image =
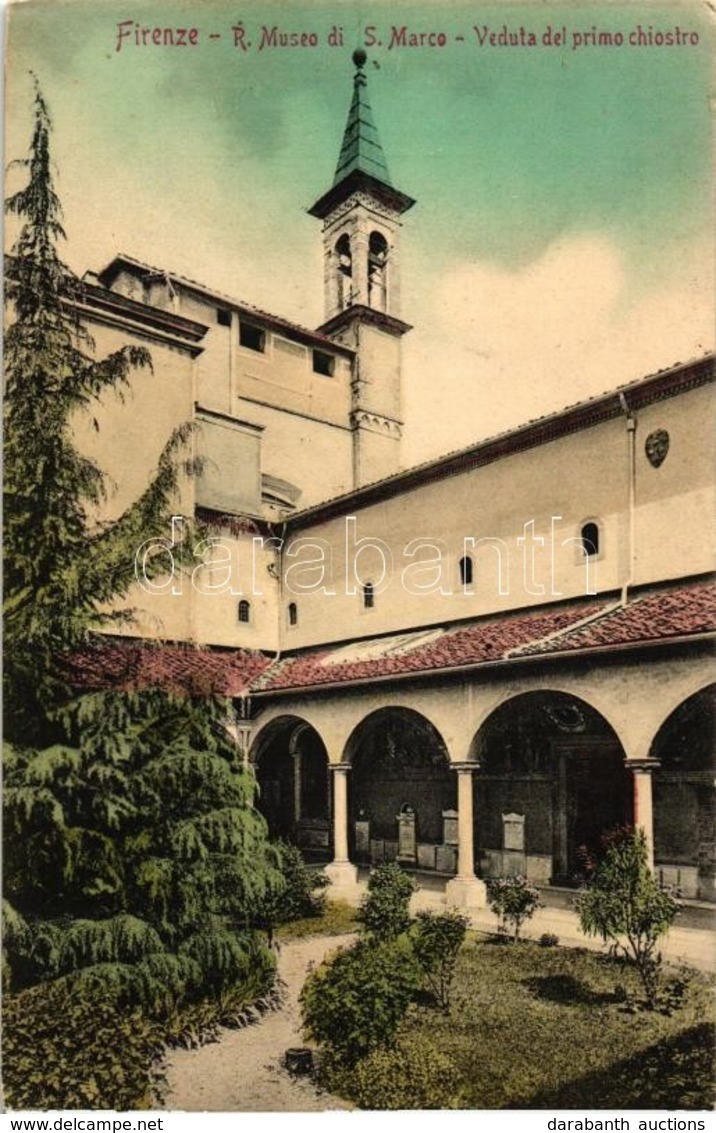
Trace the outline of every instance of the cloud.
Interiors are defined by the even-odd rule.
[[[431,295],[422,294],[414,341],[406,341],[405,384],[408,395],[408,441],[405,452],[410,462],[462,445],[705,352],[712,347],[713,291],[710,246],[680,247],[667,279],[643,281],[630,275],[625,253],[607,235],[583,233],[555,242],[538,258],[515,272],[489,263],[455,263],[436,282]]]

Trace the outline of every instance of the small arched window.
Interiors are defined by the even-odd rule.
[[[239,623],[247,624],[250,623],[251,615],[251,607],[249,601],[245,600],[239,601],[237,611]]]
[[[598,523],[591,521],[582,525],[580,534],[582,550],[584,555],[590,557],[594,557],[598,555],[600,550],[600,532]]]
[[[473,582],[473,560],[469,555],[462,557],[459,561],[459,568],[461,584],[464,586],[471,586]]]
[[[296,602],[291,602],[288,606],[288,624],[292,627],[298,625],[298,610]]]
[[[374,608],[375,602],[375,593],[374,584],[371,582],[366,582],[363,587],[363,605],[365,609],[370,609]]]
[[[345,233],[337,241],[334,249],[337,267],[337,292],[338,303],[341,310],[350,305],[352,294],[352,255],[349,237]]]
[[[386,272],[388,257],[388,244],[384,236],[380,232],[374,231],[370,234],[369,241],[368,270],[368,305],[383,312],[387,309],[387,287]]]

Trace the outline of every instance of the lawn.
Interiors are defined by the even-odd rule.
[[[459,956],[449,1013],[441,1013],[428,1003],[410,1008],[398,1037],[423,1038],[450,1058],[455,1068],[454,1106],[478,1109],[661,1108],[704,1109],[713,1106],[714,1019],[708,978],[695,972],[688,976],[681,1006],[670,1015],[634,1009],[630,1001],[641,994],[632,969],[592,952],[554,947],[546,948],[527,941],[512,945],[471,933]],[[684,970],[668,972],[665,980],[684,979]]]
[[[345,902],[333,901],[326,901],[323,913],[319,916],[307,917],[288,922],[279,926],[276,931],[277,938],[282,941],[296,940],[313,936],[324,935],[330,936],[356,932],[359,926],[356,919],[357,908]]]

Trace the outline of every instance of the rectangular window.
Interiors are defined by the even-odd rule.
[[[329,377],[333,377],[335,366],[335,356],[313,349],[313,371],[318,374]]]
[[[216,311],[216,320],[217,324],[228,328],[231,324],[231,313],[228,309],[218,308]]]
[[[265,351],[265,344],[266,336],[264,331],[254,325],[240,321],[239,334],[240,345],[245,348],[262,353]]]

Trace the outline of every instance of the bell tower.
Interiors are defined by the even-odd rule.
[[[400,244],[401,216],[416,202],[393,186],[369,102],[365,72],[366,54],[361,48],[353,53],[355,69],[352,97],[333,185],[308,211],[323,221],[325,305],[326,321],[319,330],[357,351],[352,383],[352,410],[354,487],[391,475],[400,469],[400,441],[402,433],[401,386],[401,339],[411,327],[400,319]]]

